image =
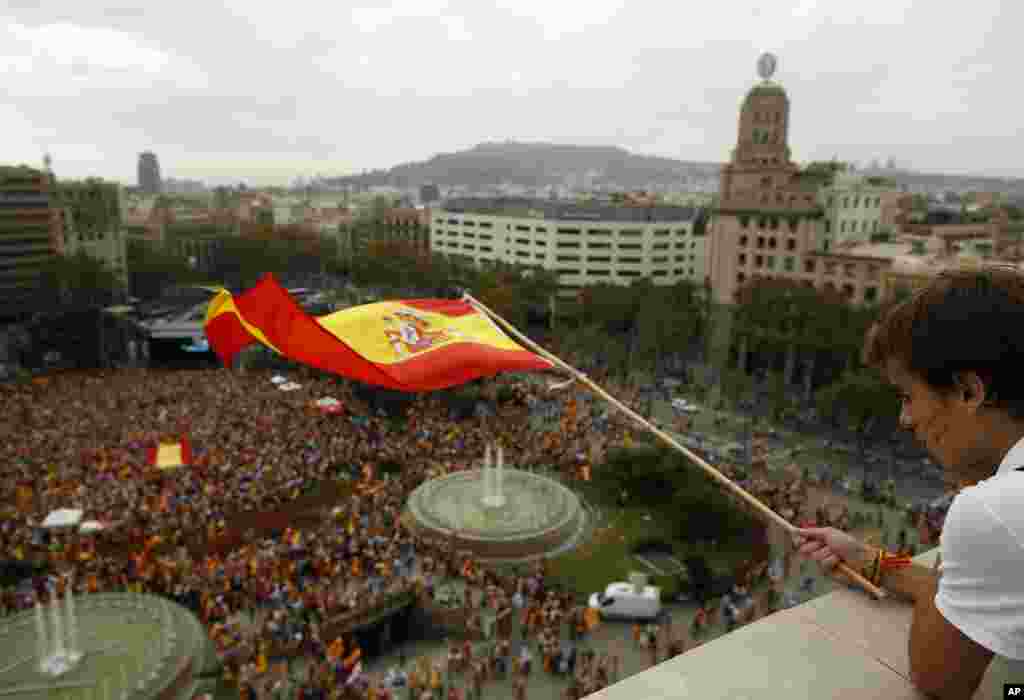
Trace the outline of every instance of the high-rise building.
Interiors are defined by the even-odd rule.
[[[142,194],[159,194],[162,189],[162,184],[159,166],[157,156],[153,153],[148,151],[140,154],[138,164],[138,186]]]
[[[61,216],[53,196],[53,181],[48,173],[22,166],[18,167],[0,167],[0,317],[13,317],[36,310],[36,294],[40,280],[41,269],[52,260],[60,237]]]

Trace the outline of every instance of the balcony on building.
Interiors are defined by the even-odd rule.
[[[787,610],[779,611],[638,674],[628,677],[589,697],[601,700],[756,698],[768,700],[867,699],[905,700],[926,698],[911,684],[908,639],[913,610],[909,603],[892,596],[878,602],[859,589],[839,587],[834,591]],[[933,549],[916,556],[915,561],[932,567],[939,550]]]

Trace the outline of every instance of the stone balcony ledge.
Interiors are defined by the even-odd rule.
[[[870,698],[897,700],[926,698],[910,682],[908,644],[913,608],[908,602],[892,597],[877,602],[864,592],[844,587],[790,609],[782,610],[637,675],[625,679],[589,697],[605,700],[656,700],[664,698],[780,700]],[[938,552],[937,548],[916,556],[915,561],[932,567]],[[988,678],[974,698],[980,699]]]

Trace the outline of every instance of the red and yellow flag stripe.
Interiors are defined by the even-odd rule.
[[[258,342],[295,361],[370,384],[408,392],[428,391],[452,387],[480,377],[511,371],[536,371],[553,367],[549,361],[525,349],[506,335],[492,320],[465,301],[437,299],[389,301],[358,306],[321,317],[310,317],[271,275],[266,275],[256,286],[236,297],[223,289],[208,307],[205,331],[212,348],[226,365],[241,349]]]

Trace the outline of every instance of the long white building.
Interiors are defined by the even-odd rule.
[[[539,200],[502,198],[448,200],[433,215],[430,227],[430,246],[432,251],[481,265],[499,262],[545,268],[559,274],[560,296],[575,296],[583,286],[604,282],[627,285],[638,278],[647,277],[658,285],[670,285],[684,279],[702,285],[707,274],[706,247],[698,209],[690,207],[660,206],[621,206]]]

